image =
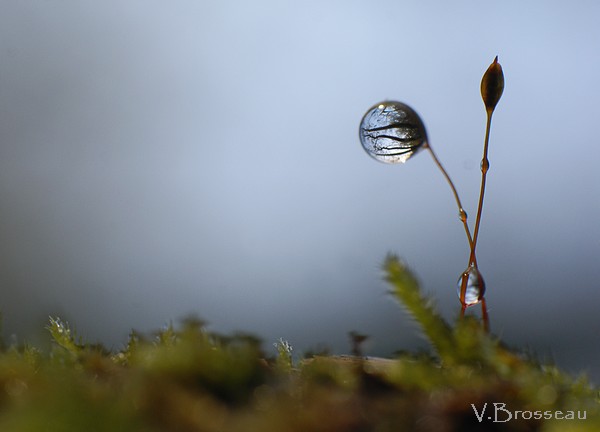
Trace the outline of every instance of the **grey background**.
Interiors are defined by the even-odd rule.
[[[363,112],[378,101],[395,98],[411,105],[424,119],[432,145],[454,180],[473,223],[478,194],[485,114],[478,90],[481,76],[496,54],[504,68],[507,87],[495,113],[489,158],[491,166],[478,251],[479,266],[487,282],[492,329],[511,345],[529,348],[574,373],[586,371],[599,381],[600,179],[598,169],[600,2],[293,1],[4,1],[0,2],[0,299],[5,336],[38,339],[49,314],[67,318],[86,339],[121,349],[131,328],[147,332],[194,312],[210,322],[213,330],[228,332],[241,329],[261,335],[267,349],[281,336],[294,345],[296,353],[325,344],[335,352],[348,352],[347,331],[355,330],[372,335],[366,351],[374,356],[427,346],[414,325],[386,291],[380,267],[387,252],[396,252],[406,260],[450,321],[459,314],[455,283],[469,258],[467,244],[449,188],[428,154],[419,154],[405,165],[389,166],[372,161],[360,147],[357,131]]]

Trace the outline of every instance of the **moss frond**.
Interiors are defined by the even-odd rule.
[[[50,333],[54,342],[58,345],[74,355],[81,353],[84,348],[84,345],[81,339],[77,340],[77,336],[75,330],[71,329],[68,323],[63,321],[58,317],[54,318],[49,316],[49,324],[46,328]]]
[[[436,310],[433,301],[421,293],[420,287],[416,278],[410,270],[397,256],[389,255],[386,259],[384,266],[384,270],[386,274],[386,279],[392,286],[392,294],[396,296],[400,302],[420,325],[425,335],[443,361],[453,362],[455,355],[455,348],[453,345],[453,334],[449,325]]]

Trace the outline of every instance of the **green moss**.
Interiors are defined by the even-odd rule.
[[[366,359],[356,355],[344,357],[321,355],[293,362],[290,345],[283,339],[276,343],[277,356],[267,359],[257,338],[241,334],[226,336],[209,332],[201,321],[190,318],[177,328],[171,324],[150,337],[132,332],[126,349],[116,353],[85,343],[68,325],[57,318],[51,318],[48,329],[54,342],[53,348],[46,354],[30,346],[4,346],[0,355],[0,431],[6,431],[315,431],[397,431],[401,430],[444,431],[495,430],[600,431],[600,406],[597,389],[584,378],[572,378],[554,367],[542,365],[517,351],[509,349],[493,336],[486,333],[476,319],[465,319],[451,325],[440,316],[430,299],[422,294],[416,279],[400,260],[390,256],[385,263],[387,278],[394,294],[419,324],[433,347],[432,354],[404,353],[393,359]],[[359,340],[365,337],[354,332],[352,351],[360,352]],[[508,411],[513,418],[507,422],[492,422],[497,407],[500,420],[506,420]],[[563,416],[575,415],[573,420],[554,418],[560,410]],[[576,420],[585,413],[585,420]]]

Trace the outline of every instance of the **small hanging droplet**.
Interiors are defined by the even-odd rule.
[[[457,284],[457,293],[462,303],[466,306],[471,306],[480,303],[484,296],[485,292],[485,283],[479,271],[474,265],[471,265],[459,278]],[[461,298],[461,289],[464,279],[467,279],[464,300]]]
[[[360,125],[359,134],[361,143],[366,152],[378,161],[386,163],[403,163],[423,148],[427,141],[426,130],[420,117],[412,108],[400,102],[392,101],[385,101],[371,107],[364,116]]]
[[[480,168],[483,173],[486,173],[489,169],[489,160],[486,158],[482,160],[480,164]]]

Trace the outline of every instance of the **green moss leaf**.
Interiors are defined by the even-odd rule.
[[[386,258],[384,266],[386,274],[386,279],[392,286],[392,292],[411,315],[420,325],[427,338],[433,346],[442,360],[448,362],[453,362],[455,357],[453,343],[453,334],[450,327],[437,311],[436,311],[432,300],[422,294],[417,279],[404,263],[397,256],[391,255]]]

